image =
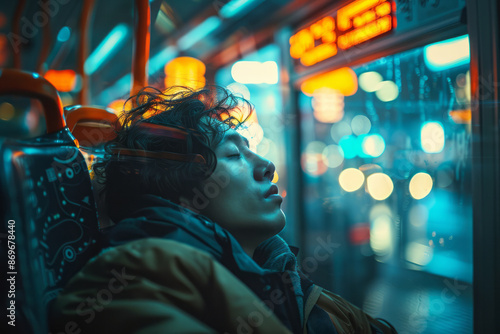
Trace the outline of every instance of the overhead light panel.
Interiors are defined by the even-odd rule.
[[[186,50],[188,49],[217,29],[221,24],[221,20],[215,16],[211,16],[204,21],[196,27],[187,33],[178,40],[177,45],[180,50]]]
[[[261,0],[232,0],[222,7],[219,13],[221,17],[226,18],[231,18],[236,16],[244,11],[249,9],[250,5],[255,5],[261,2]]]
[[[163,69],[166,64],[171,60],[175,58],[178,54],[178,49],[174,46],[169,46],[164,49],[151,58],[149,62],[149,74],[152,75],[154,74],[161,69]]]
[[[85,62],[84,66],[84,70],[87,75],[90,75],[96,71],[105,63],[119,50],[126,38],[130,32],[129,27],[125,24],[121,23],[114,28],[103,40],[99,45],[92,53]]]

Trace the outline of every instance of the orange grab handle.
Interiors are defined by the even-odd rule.
[[[41,102],[46,120],[47,133],[51,133],[59,131],[64,128],[66,124],[63,118],[63,108],[61,100],[57,91],[53,85],[44,78],[38,74],[14,69],[0,69],[0,95],[13,95],[24,96],[36,99]]]
[[[98,107],[76,105],[65,109],[66,113],[66,119],[68,127],[82,147],[95,147],[112,140],[116,138],[117,134],[116,131],[121,130],[121,125],[116,115],[109,109]]]
[[[78,122],[82,122],[89,121],[100,123],[114,127],[116,130],[120,130],[121,125],[118,121],[117,115],[111,111],[110,111],[105,108],[85,106],[78,105],[67,108],[66,115],[66,120],[68,128],[72,131]]]

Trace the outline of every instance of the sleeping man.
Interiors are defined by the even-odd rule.
[[[281,209],[282,199],[273,180],[275,169],[273,163],[250,150],[247,140],[236,131],[245,125],[245,111],[250,110],[248,102],[234,96],[223,88],[210,87],[196,91],[176,89],[167,94],[147,87],[133,98],[135,108],[123,113],[121,120],[123,126],[115,140],[108,145],[106,157],[93,166],[96,180],[102,184],[107,214],[117,224],[103,232],[107,248],[86,265],[69,283],[54,303],[51,312],[52,330],[78,333],[394,333],[394,329],[385,321],[372,318],[340,297],[317,286],[302,274],[297,265],[296,253],[277,234],[285,227],[286,219]]]

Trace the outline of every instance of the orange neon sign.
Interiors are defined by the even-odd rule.
[[[396,27],[396,19],[393,14],[395,13],[395,3],[390,0],[357,0],[337,10],[337,15],[327,16],[305,28],[300,30],[290,38],[290,54],[292,58],[299,59],[301,64],[305,66],[310,66],[336,55],[339,49],[345,50],[359,44],[390,31]]]

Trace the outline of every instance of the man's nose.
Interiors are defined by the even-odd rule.
[[[274,164],[270,161],[257,154],[254,154],[255,167],[254,170],[254,178],[258,181],[268,180],[271,181],[274,177],[275,170],[276,168]]]

